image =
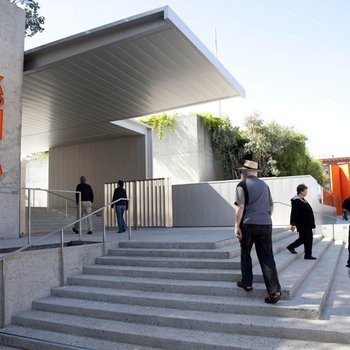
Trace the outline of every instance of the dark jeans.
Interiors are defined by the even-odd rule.
[[[242,227],[242,234],[243,236],[240,242],[241,248],[241,263],[242,283],[251,286],[253,281],[251,251],[253,244],[254,244],[263,275],[264,280],[268,293],[270,294],[281,291],[281,289],[278,278],[276,266],[274,259],[272,247],[272,225],[258,225],[244,224]]]
[[[121,205],[116,205],[115,208],[117,218],[118,228],[118,232],[124,232],[126,229],[126,224],[124,218],[124,214],[126,207],[127,206]]]
[[[289,245],[288,248],[294,249],[304,244],[304,253],[305,257],[309,257],[312,256],[313,233],[312,229],[307,229],[297,228],[299,234],[299,238]]]

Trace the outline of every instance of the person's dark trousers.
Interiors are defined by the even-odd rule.
[[[115,208],[117,218],[118,228],[118,233],[120,233],[126,231],[126,224],[124,218],[124,214],[126,207],[127,206],[121,205],[116,205]]]
[[[242,282],[244,285],[251,286],[253,281],[251,251],[253,244],[254,244],[263,275],[266,287],[269,294],[272,294],[281,291],[276,266],[274,259],[272,247],[272,225],[258,225],[244,224],[242,227],[242,232],[243,236],[240,242],[241,248],[241,264]]]
[[[310,257],[313,255],[312,254],[313,234],[312,229],[306,229],[298,228],[299,238],[288,246],[288,249],[294,249],[304,244],[304,253],[305,257]]]

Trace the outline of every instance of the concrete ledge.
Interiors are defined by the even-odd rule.
[[[3,294],[4,301],[1,305],[5,305],[4,314],[4,325],[10,324],[12,316],[17,313],[31,308],[32,301],[49,295],[52,288],[58,287],[61,283],[60,267],[61,263],[60,254],[60,248],[45,249],[22,252],[3,261]],[[89,265],[94,263],[96,258],[103,255],[106,250],[114,248],[118,246],[118,242],[107,243],[105,249],[102,243],[91,244],[75,246],[68,246],[64,248],[64,267],[65,279],[69,276],[77,275],[81,273],[84,265]]]

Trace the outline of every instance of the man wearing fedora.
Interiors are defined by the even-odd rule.
[[[246,160],[243,167],[239,168],[241,175],[241,181],[237,186],[236,190],[235,211],[235,223],[236,237],[239,239],[241,248],[241,268],[242,280],[237,282],[237,286],[248,292],[252,290],[253,276],[252,267],[251,250],[254,243],[256,252],[261,268],[268,295],[265,299],[265,303],[277,303],[281,298],[281,290],[272,248],[272,222],[271,217],[273,209],[273,203],[269,188],[266,183],[257,177],[259,171],[257,162]]]

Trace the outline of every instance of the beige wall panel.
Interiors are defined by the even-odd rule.
[[[95,198],[94,207],[98,208],[104,205],[104,183],[115,181],[119,179],[128,180],[144,179],[146,175],[145,148],[145,136],[134,136],[123,138],[61,147],[49,150],[49,188],[56,189],[75,190],[77,184],[81,175],[86,176],[88,183],[93,187]],[[58,203],[53,201],[48,204],[54,208]]]

